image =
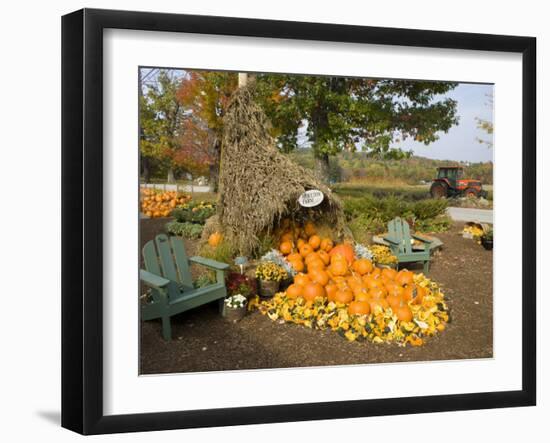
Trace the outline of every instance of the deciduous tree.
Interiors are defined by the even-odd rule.
[[[160,70],[156,82],[149,85],[145,94],[140,95],[140,151],[143,157],[167,164],[168,170],[168,182],[174,182],[174,169],[177,165],[175,161],[177,152],[180,147],[180,141],[182,134],[183,123],[188,117],[177,96],[180,85],[181,79],[170,75],[164,70]]]
[[[456,115],[456,102],[442,95],[456,87],[456,83],[442,82],[393,80],[295,75],[264,74],[257,77],[258,97],[273,125],[273,134],[278,137],[280,150],[291,151],[298,146],[300,126],[314,151],[321,176],[327,181],[329,170],[329,157],[343,151],[361,150],[376,154],[399,155],[399,149],[394,148],[395,143],[407,137],[428,144],[438,139],[439,132],[446,132],[459,121]]]
[[[192,143],[185,147],[183,153],[191,148],[203,159],[208,159],[208,163],[211,183],[214,191],[217,191],[219,171],[219,161],[222,148],[221,144],[223,129],[223,117],[233,91],[237,88],[237,73],[210,71],[188,71],[184,80],[181,84],[177,94],[179,100],[192,117],[186,122],[182,140],[192,139]]]

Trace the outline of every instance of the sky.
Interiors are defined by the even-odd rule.
[[[448,133],[440,133],[440,139],[427,146],[411,140],[407,140],[400,145],[405,150],[413,150],[415,155],[436,159],[476,162],[482,162],[493,161],[493,148],[488,148],[486,144],[478,143],[477,138],[489,140],[491,136],[477,128],[476,117],[493,122],[493,110],[490,104],[488,95],[493,95],[493,85],[470,84],[462,83],[444,96],[457,100],[457,114],[459,118],[459,123],[450,129]]]

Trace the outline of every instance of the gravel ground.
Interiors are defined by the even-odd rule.
[[[436,234],[444,243],[444,248],[434,256],[429,276],[441,285],[450,308],[451,321],[445,331],[431,338],[421,347],[403,347],[387,344],[378,345],[366,342],[348,342],[334,332],[313,330],[292,324],[279,324],[254,311],[237,324],[230,324],[219,315],[217,302],[181,314],[172,318],[173,340],[167,343],[161,338],[160,321],[142,322],[140,370],[142,374],[215,371],[225,370],[335,365],[414,361],[489,358],[493,355],[492,251],[487,251],[473,241],[462,238],[458,233],[463,225],[457,222],[448,233]],[[142,244],[152,238],[166,224],[166,219],[141,220]],[[186,246],[190,255],[195,252],[195,243],[186,240]],[[420,265],[414,270],[422,271]]]

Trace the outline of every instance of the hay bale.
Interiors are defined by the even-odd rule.
[[[328,224],[333,227],[337,236],[343,237],[345,221],[342,204],[339,198],[311,172],[296,164],[278,150],[274,138],[268,133],[269,123],[263,111],[253,100],[253,84],[242,88],[235,93],[224,117],[224,129],[220,167],[219,198],[217,217],[212,219],[205,230],[205,236],[215,229],[220,230],[239,254],[249,255],[259,246],[259,236],[270,232],[284,216],[297,221],[310,220]],[[302,208],[297,201],[299,196],[304,192],[311,189],[318,189],[324,193],[324,201],[315,208]]]

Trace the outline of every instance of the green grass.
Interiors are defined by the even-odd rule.
[[[421,185],[391,184],[385,184],[358,182],[353,183],[345,183],[337,184],[332,187],[333,191],[343,199],[352,198],[358,198],[371,195],[377,198],[384,198],[393,196],[402,198],[407,201],[418,201],[431,198],[429,191],[431,184]],[[487,191],[488,195],[487,200],[493,201],[493,185],[484,185],[483,189]]]
[[[383,198],[391,196],[399,197],[409,201],[417,201],[430,198],[429,191],[429,186],[425,185],[394,185],[363,183],[343,183],[333,186],[333,191],[343,199],[350,198],[358,198],[368,196],[373,196],[377,198]]]

